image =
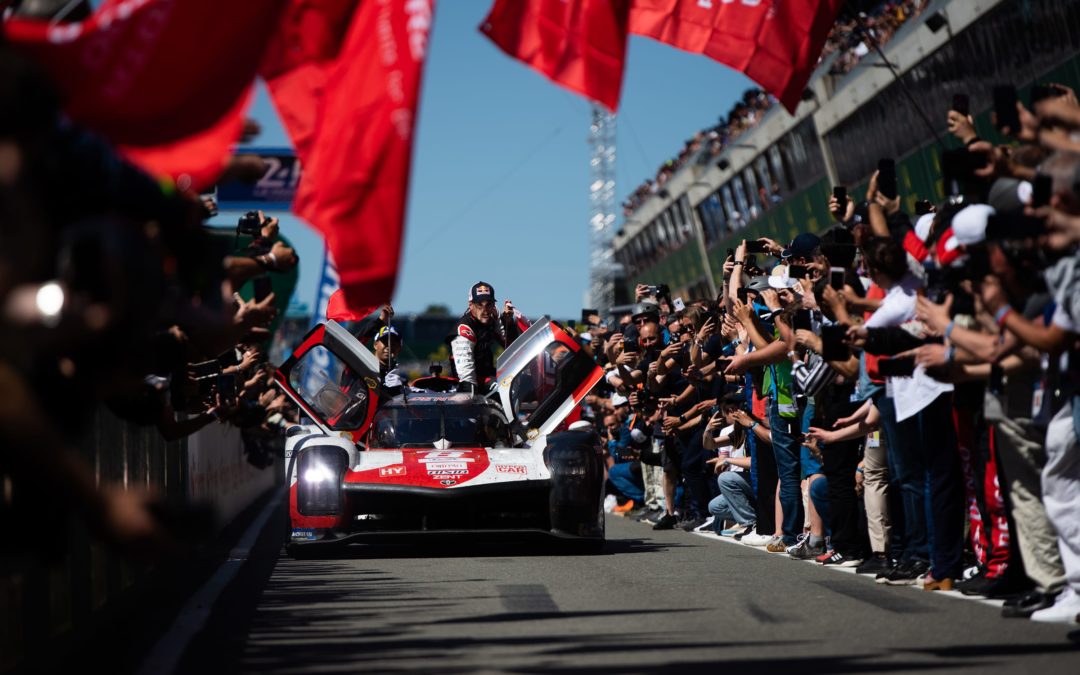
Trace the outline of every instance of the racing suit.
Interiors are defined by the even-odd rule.
[[[494,378],[496,374],[494,350],[496,346],[507,347],[528,328],[529,322],[515,309],[511,312],[503,312],[498,321],[485,324],[474,318],[470,312],[464,313],[450,339],[452,371],[461,383],[471,384],[475,388]]]

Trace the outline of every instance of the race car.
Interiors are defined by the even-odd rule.
[[[604,539],[604,463],[599,439],[588,423],[576,422],[563,429],[603,372],[571,336],[547,316],[535,323],[498,357],[496,378],[486,394],[406,388],[404,393],[382,400],[378,359],[344,328],[332,320],[316,326],[275,373],[276,381],[312,423],[289,428],[285,453],[289,498],[289,554],[299,556],[319,547],[405,535],[472,532],[501,533],[541,532],[560,539],[576,541],[579,548],[602,548]]]

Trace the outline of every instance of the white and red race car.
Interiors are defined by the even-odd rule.
[[[572,424],[575,430],[559,431],[603,373],[590,357],[558,324],[545,317],[535,323],[498,358],[495,386],[488,395],[411,389],[388,400],[380,400],[379,365],[373,354],[340,325],[330,320],[313,329],[275,375],[278,384],[314,423],[288,429],[285,454],[289,497],[290,536],[287,551],[294,556],[317,547],[403,534],[471,532],[542,532],[598,549],[604,542],[604,468],[602,450],[589,424]]]

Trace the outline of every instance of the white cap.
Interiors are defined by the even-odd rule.
[[[961,245],[971,245],[984,241],[986,234],[986,229],[989,216],[995,215],[995,209],[987,204],[973,204],[957,212],[953,217],[951,225],[956,242]]]
[[[930,234],[935,215],[934,213],[926,213],[918,218],[914,227],[914,231],[916,235],[921,241],[925,242]]]
[[[640,443],[644,442],[647,438],[645,434],[642,430],[637,428],[632,428],[630,434],[631,440],[636,443]]]
[[[580,340],[584,342],[590,342],[591,344],[592,339],[592,335],[586,332],[584,332],[577,335]]]
[[[614,393],[611,398],[611,402],[612,406],[617,407],[628,404],[628,398],[618,393]]]
[[[788,266],[784,265],[776,265],[773,269],[768,279],[769,286],[774,289],[790,289],[799,285],[798,280],[790,278],[788,274]]]

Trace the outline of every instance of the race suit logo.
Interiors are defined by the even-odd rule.
[[[471,328],[463,324],[458,326],[458,335],[472,342],[476,342],[475,336]]]

